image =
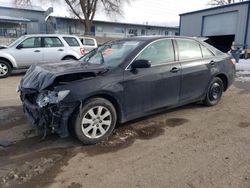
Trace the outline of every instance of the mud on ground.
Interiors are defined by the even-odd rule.
[[[85,146],[72,137],[62,139],[55,135],[49,135],[46,140],[41,140],[41,136],[30,125],[23,114],[17,95],[10,92],[21,76],[17,75],[9,78],[9,82],[0,80],[0,87],[4,87],[3,84],[11,83],[0,96],[0,144],[5,142],[0,148],[0,187],[67,187],[71,188],[86,187],[188,187],[239,187],[250,188],[250,118],[249,114],[250,106],[250,82],[239,76],[234,85],[225,93],[222,102],[214,107],[208,108],[198,104],[194,104],[130,122],[119,126],[108,140],[93,146]],[[5,94],[9,94],[10,101]]]

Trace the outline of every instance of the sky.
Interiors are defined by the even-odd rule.
[[[123,17],[119,17],[111,18],[106,16],[101,9],[98,10],[96,15],[95,20],[116,21],[130,23],[144,24],[146,23],[154,25],[174,26],[178,26],[179,22],[179,14],[206,8],[210,7],[206,4],[210,1],[208,0],[132,0],[130,5],[125,5],[123,9],[124,13]],[[35,4],[41,6],[46,9],[47,7],[52,6],[54,7],[54,11],[53,15],[60,16],[65,16],[69,17],[68,8],[64,3],[57,3],[61,0],[56,0],[52,3],[43,4],[38,0],[34,0]],[[0,0],[0,2],[8,3],[12,0]]]

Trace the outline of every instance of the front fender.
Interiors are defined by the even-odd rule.
[[[18,68],[17,62],[16,61],[14,57],[9,54],[1,52],[0,53],[0,58],[1,58],[5,59],[9,61],[13,67],[14,68]]]

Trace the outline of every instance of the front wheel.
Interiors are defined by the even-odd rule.
[[[210,83],[206,96],[205,101],[204,99],[204,104],[208,106],[213,106],[217,104],[218,104],[218,103],[221,99],[223,92],[223,83],[221,79],[217,77],[215,77]]]
[[[12,70],[10,64],[4,61],[0,60],[0,78],[4,78],[8,77],[11,73]]]
[[[112,132],[116,124],[117,118],[116,110],[115,109],[113,105],[108,100],[101,98],[93,98],[86,102],[75,117],[74,127],[75,133],[78,139],[85,144],[95,144],[102,141],[108,137]]]

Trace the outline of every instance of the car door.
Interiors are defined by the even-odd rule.
[[[65,49],[63,44],[61,40],[57,37],[51,37],[47,36],[49,37],[43,37],[42,39],[42,43],[44,47],[44,63],[55,63],[61,61],[65,54]]]
[[[205,47],[198,42],[194,40],[190,39],[176,39],[179,55],[179,59],[181,64],[182,70],[181,87],[180,102],[187,102],[199,99],[205,93],[206,89],[207,86],[210,80],[210,72],[211,64],[213,63],[212,59],[214,58],[213,54]],[[204,48],[204,56],[200,48]]]
[[[39,64],[43,63],[44,57],[44,53],[43,49],[41,45],[41,37],[31,37],[27,38],[19,44],[18,44],[16,48],[12,48],[14,49],[10,52],[11,54],[15,59],[19,67],[27,67],[34,64]]]
[[[151,67],[134,70],[130,69],[124,72],[125,87],[124,85],[125,91],[124,97],[126,102],[126,109],[128,114],[136,114],[152,110],[163,107],[177,104],[178,102],[180,90],[180,81],[181,77],[180,64],[177,62],[175,62],[175,55],[172,40],[170,39],[161,39],[163,40],[156,41],[147,46],[134,60],[147,60],[151,62]]]

